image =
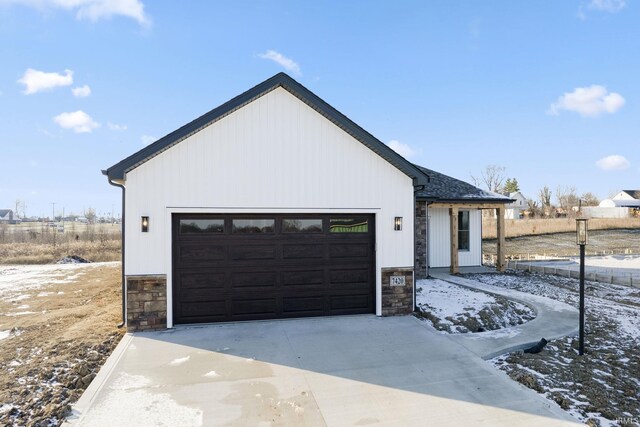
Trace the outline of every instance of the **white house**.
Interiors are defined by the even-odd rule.
[[[600,204],[601,207],[623,207],[636,208],[640,207],[640,190],[623,190],[618,193],[611,199],[603,200]]]
[[[507,196],[514,201],[505,206],[505,219],[521,219],[523,216],[523,211],[526,211],[528,208],[528,203],[526,198],[521,192],[517,191],[518,192],[512,192]]]
[[[13,222],[13,211],[9,209],[0,209],[0,223],[9,223]]]
[[[367,313],[382,315],[406,314],[414,310],[414,279],[427,276],[429,266],[448,266],[455,272],[460,265],[481,265],[479,208],[503,209],[509,199],[486,193],[468,184],[412,164],[286,74],[280,73],[103,171],[111,184],[123,188],[123,300],[128,328],[134,330],[170,327],[179,323],[190,323]]]

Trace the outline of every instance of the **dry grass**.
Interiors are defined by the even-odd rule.
[[[0,244],[0,264],[45,264],[54,262],[66,256],[75,255],[79,256],[93,262],[117,261],[121,260],[121,247],[120,240],[106,239],[104,240],[84,241],[69,241],[54,245],[46,243],[29,243],[25,242],[9,243],[4,243]]]
[[[575,232],[576,228],[575,219],[569,218],[551,218],[549,219],[535,219],[505,220],[506,237],[514,237],[560,233],[569,232]],[[589,219],[589,230],[626,229],[640,229],[640,218],[621,218],[617,219],[599,218]],[[492,218],[483,218],[482,233],[482,239],[496,239],[496,220]]]
[[[66,256],[76,255],[93,262],[119,261],[121,257],[121,246],[119,226],[100,224],[81,227],[65,228],[64,234],[53,229],[36,224],[38,228],[31,223],[31,227],[19,227],[23,225],[8,227],[4,223],[0,229],[0,264],[45,264],[54,262]]]

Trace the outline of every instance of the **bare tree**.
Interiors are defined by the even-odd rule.
[[[558,186],[556,192],[556,197],[559,207],[564,210],[564,212],[568,214],[574,206],[578,206],[579,202],[579,199],[576,193],[576,188],[573,186]]]
[[[582,206],[598,206],[600,202],[600,201],[597,196],[590,192],[586,192],[579,197],[582,201]]]
[[[531,199],[527,199],[528,209],[529,213],[529,217],[533,218],[534,217],[542,216],[542,210],[536,201],[535,201]]]
[[[545,185],[539,192],[539,198],[541,203],[541,207],[544,208],[550,208],[551,206],[551,201],[552,193],[547,185]]]
[[[489,165],[485,167],[484,171],[481,171],[481,175],[480,179],[472,175],[470,175],[476,187],[480,187],[484,185],[489,191],[495,192],[499,192],[502,190],[502,186],[504,178],[505,167],[501,166],[493,165]]]

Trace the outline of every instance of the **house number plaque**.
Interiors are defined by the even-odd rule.
[[[405,286],[405,276],[390,276],[390,285],[393,286]]]

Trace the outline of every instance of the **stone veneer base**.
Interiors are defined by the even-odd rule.
[[[167,325],[166,275],[143,275],[139,276],[126,276],[127,292],[127,328],[129,332],[166,329]]]

